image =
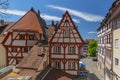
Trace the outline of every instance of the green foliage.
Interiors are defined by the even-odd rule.
[[[88,51],[90,56],[92,57],[96,57],[97,49],[97,41],[93,40],[91,40],[88,45]]]

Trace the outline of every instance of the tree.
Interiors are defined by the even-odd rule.
[[[96,57],[97,49],[97,41],[95,40],[91,40],[88,45],[88,51],[90,56],[92,57]]]
[[[0,19],[6,17],[7,16],[6,11],[8,8],[8,4],[9,6],[8,0],[0,0]]]

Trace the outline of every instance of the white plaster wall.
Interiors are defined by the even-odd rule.
[[[64,38],[64,42],[69,42],[69,38]]]
[[[28,40],[27,42],[27,46],[32,46],[38,41],[32,40]]]
[[[79,51],[78,52],[78,48],[79,47],[75,46],[76,52],[77,55]]]
[[[62,62],[61,63],[61,69],[64,69],[64,66]]]
[[[70,42],[75,42],[75,39],[73,38],[71,38]]]
[[[75,37],[79,37],[78,34],[74,34]]]
[[[15,38],[17,36],[19,32],[13,32],[13,38]],[[19,36],[16,38],[19,39]]]
[[[78,55],[66,55],[65,58],[72,59],[73,58],[74,59],[78,59],[79,58]]]
[[[11,42],[11,34],[6,41],[5,44],[5,45],[9,45]]]
[[[14,40],[12,45],[21,46],[25,46],[25,40]]]
[[[81,40],[82,39],[78,38],[77,37],[76,42],[81,42]]]
[[[64,55],[57,55],[53,54],[52,53],[51,58],[64,58]]]
[[[53,38],[53,41],[51,42],[57,42],[58,38]]]
[[[63,42],[63,40],[64,39],[60,38],[59,37],[58,42]]]
[[[64,54],[64,49],[61,45],[61,54]]]
[[[77,75],[77,71],[73,71],[75,70],[71,71],[65,71],[68,73],[73,75]]]

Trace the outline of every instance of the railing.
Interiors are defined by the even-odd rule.
[[[12,71],[13,66],[11,65],[12,66],[8,66],[0,70],[0,78],[2,78],[8,74]]]

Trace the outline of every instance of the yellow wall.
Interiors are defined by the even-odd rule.
[[[4,36],[0,35],[0,68],[6,66],[6,51],[4,47],[1,43],[4,38]]]

